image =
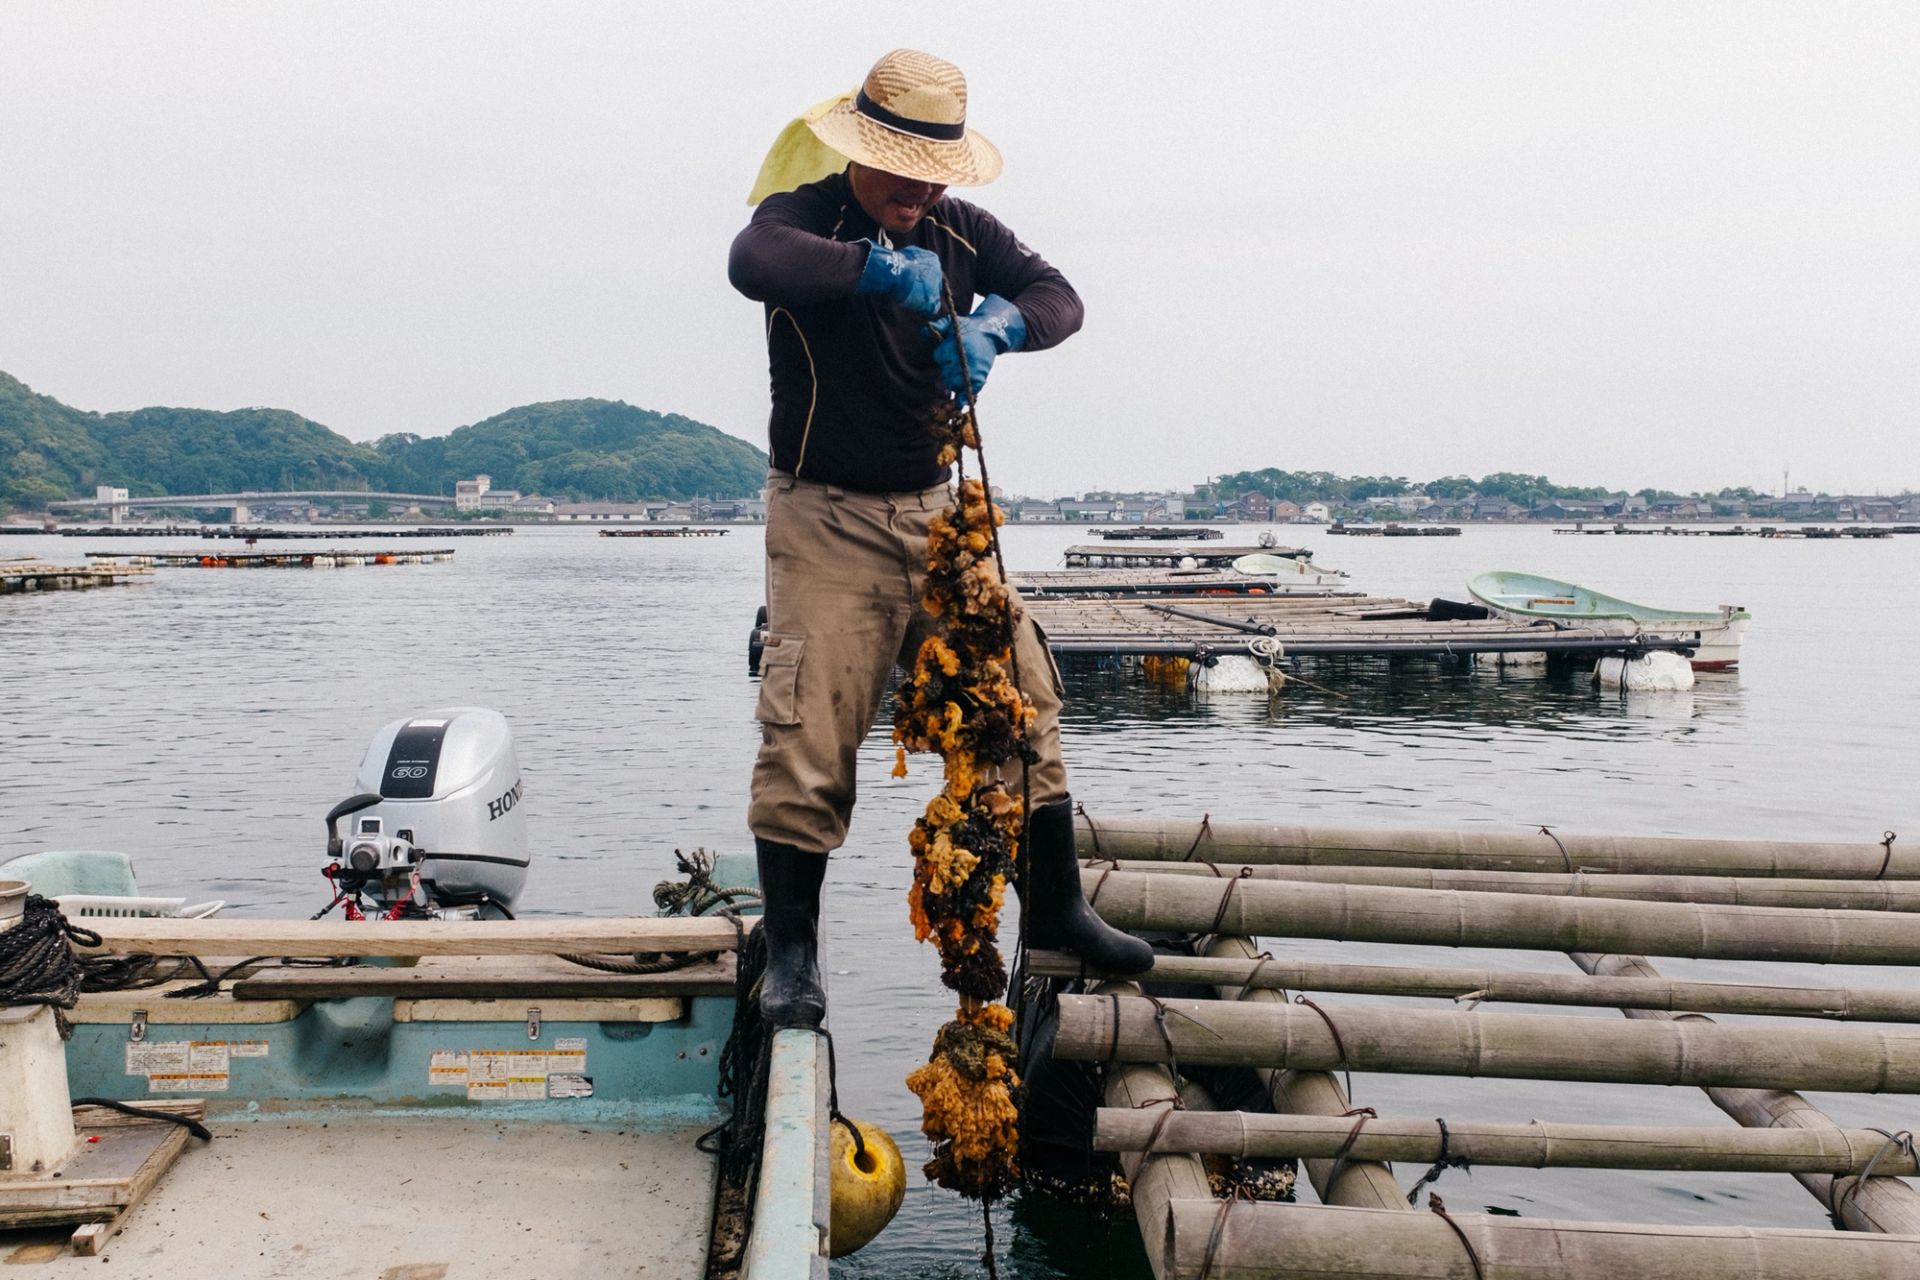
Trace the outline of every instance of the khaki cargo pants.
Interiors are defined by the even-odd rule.
[[[862,494],[776,472],[770,478],[766,533],[767,632],[757,714],[763,742],[753,771],[749,826],[756,837],[826,854],[844,842],[855,799],[857,750],[874,723],[895,662],[907,669],[936,622],[919,604],[925,587],[928,524],[951,501],[946,487],[891,494]],[[1022,614],[1015,650],[1023,691],[1036,706],[1037,722],[1030,739],[1041,760],[1028,770],[1029,795],[1035,806],[1067,796],[1067,781],[1059,746],[1059,672],[1036,625]],[[1018,787],[1017,763],[1008,782]]]

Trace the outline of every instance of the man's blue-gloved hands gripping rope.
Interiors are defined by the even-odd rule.
[[[1026,337],[1026,321],[1015,304],[998,295],[988,294],[970,315],[959,318],[957,343],[950,318],[942,314],[927,326],[936,343],[933,355],[942,383],[950,392],[967,395],[969,375],[972,395],[979,395],[996,355],[1020,349]],[[965,371],[961,361],[962,346],[965,354]]]

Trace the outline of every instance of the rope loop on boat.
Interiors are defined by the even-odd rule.
[[[1543,825],[1539,829],[1540,833],[1547,836],[1554,843],[1562,858],[1564,870],[1569,874],[1574,874],[1576,870],[1564,845],[1550,827]]]
[[[1894,842],[1897,838],[1897,833],[1887,829],[1881,842],[1884,852],[1883,860],[1879,870],[1874,877],[1875,881],[1884,879],[1890,867]]]
[[[31,893],[16,924],[0,934],[0,1005],[43,1005],[53,1008],[61,1039],[70,1039],[73,1031],[64,1013],[77,1005],[86,971],[72,944],[98,948],[103,943],[100,934],[70,923],[54,899]]]

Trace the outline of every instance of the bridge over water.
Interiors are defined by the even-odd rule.
[[[292,491],[253,491],[213,494],[189,494],[131,497],[116,493],[112,496],[49,502],[49,510],[61,511],[105,509],[110,523],[120,523],[129,511],[176,507],[231,508],[234,523],[243,523],[251,518],[250,505],[290,500],[326,499],[388,502],[407,505],[452,507],[455,501],[451,496],[367,491],[296,490]]]

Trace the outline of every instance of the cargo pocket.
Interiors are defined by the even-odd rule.
[[[789,726],[799,724],[797,685],[805,638],[799,635],[768,633],[761,659],[761,680],[756,719],[764,725]]]

